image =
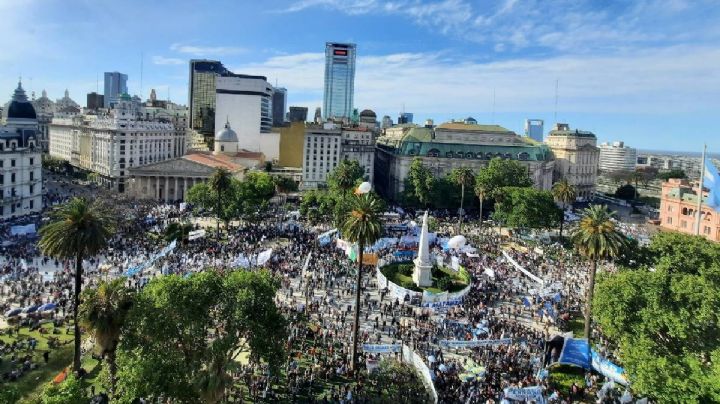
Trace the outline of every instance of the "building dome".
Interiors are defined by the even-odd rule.
[[[360,113],[360,117],[369,117],[376,118],[377,116],[375,112],[371,110],[367,109],[365,109]]]
[[[20,83],[18,83],[18,87],[15,91],[11,101],[8,107],[7,114],[7,119],[37,119],[36,112],[31,102],[28,101],[26,94]]]
[[[236,132],[231,129],[229,122],[226,123],[223,129],[217,132],[214,139],[217,142],[238,142],[238,138]]]

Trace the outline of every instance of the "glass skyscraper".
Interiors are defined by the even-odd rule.
[[[189,127],[207,136],[214,136],[214,130],[216,102],[216,78],[219,76],[225,76],[231,73],[219,61],[207,60],[198,60],[194,59],[190,61],[190,70],[188,99],[189,113]]]
[[[323,112],[325,118],[347,118],[351,117],[353,109],[356,45],[352,44],[332,43],[328,42],[326,45],[326,53]]]
[[[127,83],[128,75],[117,72],[104,72],[104,100],[103,98],[104,108],[109,108],[116,103],[120,95],[127,93]]]

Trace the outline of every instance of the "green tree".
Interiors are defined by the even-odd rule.
[[[605,205],[592,205],[584,211],[578,226],[572,235],[572,240],[576,250],[591,263],[590,278],[587,289],[584,331],[585,337],[590,339],[590,333],[593,297],[595,285],[595,279],[598,261],[604,259],[613,259],[620,254],[626,241],[625,236],[618,231],[613,220],[614,214]]]
[[[618,273],[603,275],[598,281],[597,292],[593,302],[596,320],[604,335],[618,346],[618,353],[636,394],[648,396],[658,402],[689,402],[706,403],[720,401],[720,302],[720,246],[701,237],[674,233],[659,233],[653,237],[649,246],[649,262],[641,269],[622,269]]]
[[[73,371],[78,372],[81,367],[81,334],[78,319],[79,298],[82,286],[82,262],[85,258],[94,256],[100,251],[105,248],[113,230],[113,227],[109,210],[96,204],[92,204],[83,198],[74,198],[67,203],[54,210],[51,214],[52,221],[40,229],[40,240],[38,244],[43,254],[58,259],[75,259],[75,265],[73,300],[74,348]]]
[[[533,182],[528,173],[528,168],[523,165],[519,162],[514,160],[505,160],[496,157],[491,160],[486,168],[482,169],[476,176],[476,186],[482,187],[490,198],[496,199],[502,187],[531,187]]]
[[[414,158],[412,162],[407,177],[409,183],[412,187],[413,195],[424,208],[429,204],[435,179],[431,171],[422,165],[422,160],[419,158]]]
[[[124,285],[125,279],[116,279],[109,282],[101,282],[97,288],[87,289],[82,293],[79,314],[80,323],[94,334],[96,343],[100,350],[101,356],[105,359],[108,366],[109,386],[110,396],[114,395],[116,384],[116,364],[115,357],[120,335],[129,311],[133,304],[133,293]]]
[[[338,164],[329,175],[327,182],[331,190],[346,193],[354,189],[363,179],[365,172],[362,166],[355,160],[349,160],[345,159]]]
[[[412,366],[392,359],[382,359],[377,367],[369,375],[368,397],[372,402],[395,403],[417,403],[432,402],[425,387]]]
[[[268,174],[264,172],[249,172],[243,180],[237,183],[237,189],[233,196],[236,200],[235,205],[239,206],[239,211],[245,215],[252,215],[266,209],[270,200],[275,195],[275,183],[272,177]]]
[[[279,286],[279,280],[267,271],[234,271],[227,273],[209,270],[186,278],[172,275],[156,278],[138,293],[135,304],[131,310],[118,350],[118,396],[122,402],[129,402],[138,397],[156,397],[163,395],[172,401],[213,403],[223,400],[225,388],[231,380],[228,370],[229,365],[242,353],[249,352],[252,361],[265,361],[276,373],[285,356],[284,347],[287,338],[286,321],[273,302]]]
[[[479,203],[479,210],[480,226],[482,226],[483,220],[483,203],[487,195],[487,191],[483,185],[478,182],[476,177],[474,188],[475,195],[478,197]]]
[[[40,396],[40,403],[45,404],[86,404],[91,401],[86,396],[80,380],[73,375],[71,373],[64,381],[58,384],[55,384],[51,382],[44,388]]]
[[[462,233],[462,221],[464,216],[464,212],[463,207],[465,190],[466,186],[471,187],[474,185],[475,179],[472,169],[465,167],[460,167],[452,170],[451,175],[453,179],[457,184],[461,186],[461,190],[460,209],[462,212],[460,215],[458,229],[458,233]]]
[[[351,359],[351,369],[355,372],[357,364],[357,348],[359,332],[360,300],[360,295],[362,276],[362,271],[364,248],[371,245],[380,237],[382,229],[382,224],[380,218],[384,208],[381,200],[377,199],[373,194],[364,194],[352,199],[350,212],[342,226],[342,233],[344,238],[350,242],[358,244],[358,264],[356,284],[353,337]]]
[[[187,244],[189,240],[189,233],[193,228],[193,224],[186,222],[171,222],[167,227],[164,233],[166,241],[170,242],[174,240],[179,240],[183,244]]]
[[[298,184],[292,178],[281,176],[274,177],[274,181],[277,193],[283,193],[298,192]]]
[[[617,188],[615,192],[615,197],[624,200],[631,200],[635,198],[636,194],[636,188],[632,185],[628,184],[624,184]]]
[[[230,190],[232,183],[232,174],[227,169],[220,167],[215,170],[208,182],[209,187],[214,192],[216,200],[216,208],[215,213],[217,221],[216,224],[216,235],[218,242],[220,239],[220,220],[227,220],[222,207],[223,197],[226,192]]]
[[[561,203],[562,207],[562,213],[560,216],[560,223],[559,236],[562,241],[563,226],[565,217],[564,213],[568,205],[573,203],[576,198],[576,192],[575,187],[568,182],[564,177],[562,180],[553,184],[552,189],[552,194],[555,200]]]
[[[555,226],[559,220],[560,210],[554,202],[552,194],[548,191],[542,191],[531,188],[505,187],[496,193],[498,201],[495,206],[494,218],[509,227],[523,229],[531,229],[550,228]]]
[[[672,169],[672,170],[665,172],[659,173],[656,178],[658,178],[665,181],[672,178],[680,179],[684,179],[688,177],[687,176],[685,172],[681,169]]]

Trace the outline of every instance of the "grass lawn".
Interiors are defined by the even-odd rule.
[[[433,286],[422,288],[416,286],[412,278],[414,267],[413,261],[406,262],[398,262],[387,265],[381,268],[381,272],[385,275],[388,280],[404,288],[419,292],[425,290],[432,293],[440,293],[445,291],[452,292],[456,292],[462,290],[468,285],[469,275],[463,270],[456,272],[450,268],[433,266],[432,273]]]
[[[566,366],[558,366],[550,369],[549,378],[551,388],[557,388],[563,396],[567,395],[571,387],[574,383],[583,388],[585,387],[584,370],[576,367]]]
[[[580,317],[582,318],[574,318],[570,320],[569,321],[567,325],[568,325],[568,331],[572,331],[575,338],[579,337],[581,338],[584,334],[584,318]]]

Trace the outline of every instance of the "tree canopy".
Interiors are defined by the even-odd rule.
[[[156,278],[138,293],[135,304],[129,313],[117,355],[118,375],[118,397],[128,402],[138,397],[156,397],[160,395],[183,402],[216,402],[222,399],[224,388],[229,381],[228,369],[232,361],[242,352],[250,352],[251,360],[264,360],[275,370],[284,358],[284,344],[286,340],[286,321],[277,308],[273,300],[280,283],[267,271],[236,271],[224,274],[209,270],[186,278],[175,275]]]
[[[661,233],[653,237],[649,246],[646,265],[636,270],[624,269],[618,273],[601,276],[593,303],[596,319],[604,334],[617,344],[619,357],[629,376],[634,390],[639,394],[648,396],[662,402],[720,402],[720,290],[720,247],[700,237],[673,233]]]
[[[624,184],[617,188],[615,192],[615,197],[625,200],[630,200],[634,199],[636,195],[636,191],[635,187],[629,184]]]
[[[683,169],[671,169],[670,171],[662,172],[660,172],[657,176],[657,178],[663,180],[667,180],[672,178],[683,179],[687,178],[687,176]]]
[[[188,192],[187,201],[193,204],[197,208],[211,212],[215,212],[220,209],[219,219],[226,222],[236,217],[254,214],[267,208],[268,203],[275,193],[275,182],[272,176],[266,172],[254,171],[247,174],[242,181],[235,178],[230,178],[228,187],[220,192],[220,201],[218,205],[218,191],[206,182],[194,185]]]
[[[531,187],[533,182],[529,175],[527,167],[514,160],[508,160],[497,158],[493,158],[489,163],[487,167],[481,170],[476,176],[476,186],[485,190],[485,195],[491,198],[496,199],[502,187]]]
[[[333,170],[328,176],[327,183],[331,190],[343,192],[347,192],[352,190],[363,180],[365,172],[363,167],[355,160],[342,160]]]
[[[532,188],[504,187],[499,190],[496,195],[498,201],[495,206],[494,218],[508,227],[528,229],[550,228],[555,226],[559,223],[561,211],[557,206],[552,195],[549,191],[542,191]]]

